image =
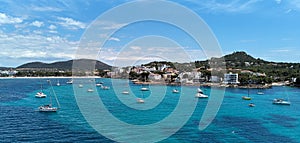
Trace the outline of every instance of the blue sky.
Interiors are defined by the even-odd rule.
[[[92,1],[74,1],[70,0],[50,1],[36,1],[30,0],[26,1],[20,0],[12,1],[0,0],[0,43],[1,47],[0,56],[0,66],[8,66],[15,67],[25,63],[35,61],[50,62],[73,59],[80,42],[81,37],[95,19],[106,11],[128,1],[108,1],[104,0]],[[228,54],[237,51],[245,51],[256,58],[260,58],[271,61],[284,62],[300,62],[300,0],[200,0],[185,0],[175,1],[171,1],[180,4],[196,13],[206,22],[217,38],[224,54]],[[122,23],[111,23],[101,27],[107,29],[111,28],[120,29],[110,37],[103,50],[103,54],[97,59],[113,65],[116,55],[122,55],[120,52],[121,47],[129,47],[126,52],[131,52],[131,55],[126,54],[118,59],[132,60],[125,64],[130,64],[152,60],[163,60],[165,55],[160,55],[156,58],[154,53],[163,52],[172,55],[168,60],[175,60],[183,56],[179,54],[176,44],[164,44],[167,40],[175,41],[185,48],[185,50],[192,60],[202,60],[207,58],[203,52],[191,38],[179,29],[164,23],[144,21],[146,22],[136,23],[123,27]],[[141,57],[137,56],[139,50],[148,51],[152,51],[156,48],[148,57]],[[147,37],[147,35],[157,35],[165,37],[161,41],[154,37]],[[162,48],[174,45],[175,49]],[[156,44],[152,43],[155,39]]]

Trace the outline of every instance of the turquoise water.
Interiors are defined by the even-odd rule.
[[[181,94],[175,94],[171,92],[175,87],[154,85],[148,86],[151,91],[140,92],[141,85],[128,84],[129,86],[123,85],[128,81],[124,80],[114,80],[113,87],[110,79],[96,79],[96,82],[104,82],[104,86],[110,86],[111,90],[103,90],[99,87],[93,87],[107,109],[111,114],[120,120],[129,124],[136,125],[146,125],[155,123],[164,119],[173,112],[181,101],[180,96],[190,98],[190,103],[184,103],[183,108],[191,106],[195,103],[196,107],[186,124],[174,134],[160,142],[300,142],[300,89],[289,87],[275,87],[264,90],[265,95],[257,95],[257,89],[250,89],[251,101],[242,100],[241,96],[247,95],[247,89],[226,88],[224,99],[216,117],[206,129],[201,131],[198,128],[201,117],[208,101],[207,99],[203,99],[197,100],[194,96],[197,87],[176,87],[182,91],[187,91]],[[43,84],[45,93],[49,96],[51,92],[50,88],[45,79],[0,79],[0,108],[1,112],[0,117],[0,142],[115,142],[97,132],[94,128],[90,126],[82,115],[77,104],[72,85],[65,84],[68,79],[59,79],[61,86],[53,86],[61,105],[61,109],[56,113],[42,113],[34,111],[41,105],[49,103],[49,97],[42,99],[38,99],[33,96],[40,90],[40,85]],[[291,106],[280,106],[271,104],[274,98],[288,98],[292,102]],[[116,89],[122,89],[129,88],[130,95],[123,95]],[[135,100],[136,97],[145,98],[145,104],[137,104]],[[150,97],[154,97],[152,101],[160,103],[148,109],[142,109],[150,106]],[[208,87],[202,87],[204,93],[209,94],[212,90]],[[118,98],[118,95],[122,97],[124,101],[128,102],[128,105],[121,102]],[[251,102],[255,103],[256,107],[251,108],[247,106]],[[88,88],[90,84],[84,84],[83,91]],[[85,92],[84,94],[87,98],[91,97],[90,93]],[[149,132],[144,132],[137,135],[142,137]],[[115,135],[115,137],[124,138],[116,133],[110,133]],[[51,79],[54,85],[58,79]],[[189,114],[182,114],[182,116],[189,116]],[[119,128],[111,125],[110,128]]]

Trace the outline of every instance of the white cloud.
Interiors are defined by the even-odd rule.
[[[53,30],[57,28],[56,26],[51,24],[48,28],[51,30]]]
[[[74,30],[81,29],[82,29],[86,28],[86,24],[82,22],[71,19],[73,18],[63,17],[57,17],[59,18],[57,19],[61,21],[57,23],[61,25],[66,28]]]
[[[135,50],[141,50],[142,48],[138,46],[131,46],[130,49]]]
[[[289,49],[274,49],[276,50],[271,50],[271,52],[279,53],[284,52],[291,52],[291,50]]]
[[[49,37],[40,35],[38,30],[37,32],[32,32],[30,35],[26,34],[27,35],[15,34],[9,34],[1,33],[0,31],[0,45],[1,45],[6,48],[1,49],[0,55],[1,59],[14,59],[14,61],[18,60],[19,59],[30,59],[36,61],[46,60],[58,58],[56,59],[69,59],[74,57],[75,51],[77,48],[78,41],[70,41],[64,38],[57,36],[53,36]]]
[[[292,9],[289,9],[284,12],[287,14],[293,11]]]
[[[300,9],[300,1],[298,0],[289,0],[288,2],[293,6],[298,9]]]
[[[128,25],[128,23],[118,23],[111,21],[96,21],[95,25],[96,23],[96,25],[103,30],[114,30],[119,29],[126,25]]]
[[[108,47],[104,47],[101,51],[98,56],[98,60],[103,61],[111,65],[116,66],[124,66],[135,65],[149,62],[157,60],[157,61],[166,60],[164,61],[183,62],[188,62],[196,60],[198,60],[201,58],[206,59],[206,57],[202,50],[186,50],[185,48],[181,47],[149,47],[128,45],[128,46],[121,49],[119,48]]]
[[[11,24],[22,23],[23,21],[23,19],[17,17],[13,17],[5,14],[6,13],[0,13],[0,24]]]
[[[262,1],[260,0],[249,0],[245,1],[239,0],[234,0],[222,2],[218,2],[214,0],[203,1],[193,0],[187,0],[187,1],[192,3],[198,5],[198,9],[203,10],[210,12],[245,12],[250,11],[253,9],[253,5],[256,3]]]
[[[276,3],[279,4],[281,3],[281,0],[275,0]]]
[[[58,33],[58,32],[54,30],[51,30],[47,32],[51,33],[55,34]]]
[[[119,43],[120,39],[115,37],[110,37],[109,40],[114,41],[118,41]]]
[[[40,27],[44,25],[44,23],[40,21],[35,21],[30,24],[33,26]]]
[[[55,12],[59,12],[63,10],[58,8],[52,7],[46,7],[48,6],[44,7],[33,6],[30,8],[34,11],[38,11],[45,12],[43,11],[48,11],[52,12],[50,11]]]
[[[101,28],[107,30],[118,29],[124,26],[126,24],[110,24],[112,25],[107,25]]]

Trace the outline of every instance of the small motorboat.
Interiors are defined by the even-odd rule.
[[[255,107],[255,104],[253,103],[248,104],[249,107]]]
[[[73,80],[72,79],[66,82],[68,84],[73,84]]]
[[[142,86],[141,91],[149,91],[149,89],[145,87],[143,87]]]
[[[101,86],[101,89],[105,90],[109,90],[111,88],[107,86]]]
[[[208,96],[202,93],[196,93],[195,97],[198,98],[208,98]]]
[[[91,88],[90,88],[86,91],[88,92],[92,92],[95,91]]]
[[[289,105],[292,103],[290,101],[286,101],[282,99],[274,99],[273,102],[273,104],[280,105]]]
[[[197,88],[197,93],[195,95],[196,98],[208,98],[208,96],[204,94],[202,90],[199,88]]]
[[[47,95],[42,92],[37,92],[35,96],[37,98],[45,98]]]
[[[137,98],[137,103],[144,103],[144,100],[141,98]]]
[[[175,93],[179,93],[179,90],[175,89],[173,89],[172,92]]]
[[[122,94],[129,94],[129,91],[123,91]]]

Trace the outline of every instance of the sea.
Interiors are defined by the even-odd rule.
[[[171,143],[210,142],[222,143],[243,142],[284,142],[293,143],[300,142],[300,88],[284,86],[274,86],[268,89],[263,89],[263,95],[257,95],[258,89],[249,89],[249,95],[253,100],[242,100],[242,96],[248,96],[248,89],[228,88],[200,87],[209,98],[205,99],[194,98],[198,87],[194,86],[137,85],[128,80],[99,78],[95,79],[85,79],[73,84],[67,84],[68,78],[55,78],[47,79],[43,78],[27,79],[13,78],[9,79],[0,79],[0,142],[99,142],[103,143],[120,142],[154,142]],[[57,106],[55,95],[59,101],[60,107],[57,112],[50,113],[38,112],[38,106],[52,102],[52,106]],[[271,104],[274,98],[284,98],[291,102],[290,106]],[[35,94],[42,90],[47,94],[47,98],[35,98]],[[110,88],[105,90],[95,84],[99,83]],[[144,99],[145,103],[136,103],[137,98]],[[146,87],[150,91],[141,91],[141,87]],[[173,93],[172,89],[178,89],[180,93]],[[256,107],[249,107],[248,103],[254,103]],[[121,94],[125,89],[130,94]],[[83,85],[82,89],[77,87],[78,83]],[[90,87],[94,92],[87,92]],[[59,82],[60,86],[55,85]]]

